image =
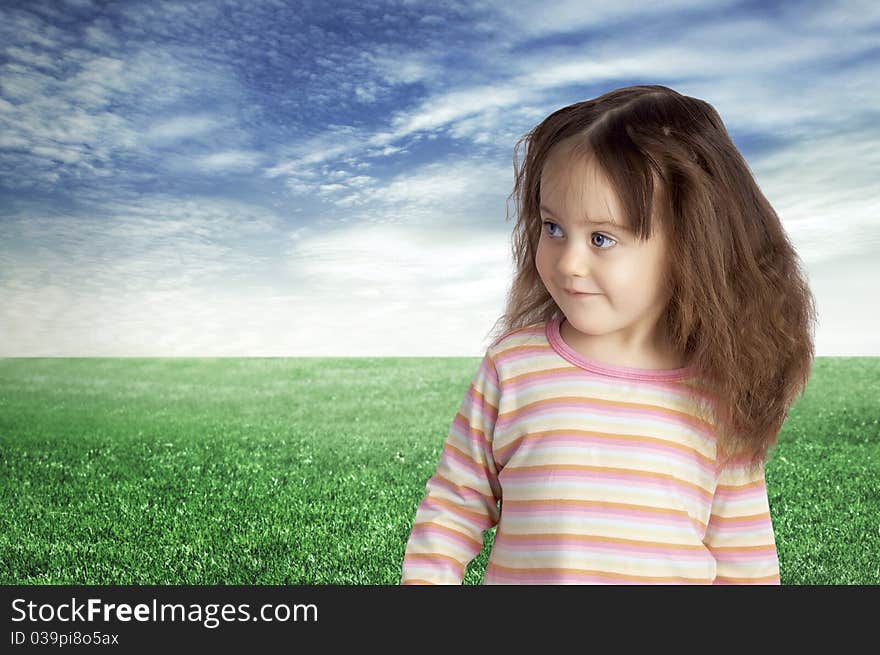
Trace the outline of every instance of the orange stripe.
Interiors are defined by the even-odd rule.
[[[650,541],[598,535],[583,535],[567,533],[538,533],[532,534],[504,535],[505,541],[524,541],[536,537],[548,537],[564,541],[576,542],[588,538],[592,541],[609,544],[650,547],[674,551],[685,550],[702,551],[706,548],[701,544],[684,544]]]
[[[432,581],[421,579],[415,578],[411,578],[401,583],[404,585],[438,585],[439,583]]]
[[[416,522],[413,526],[433,526],[451,534],[465,539],[471,543],[472,547],[481,549],[483,546],[483,542],[475,540],[472,535],[461,532],[460,531],[443,524],[438,523],[434,521],[425,521],[421,522]]]
[[[459,412],[456,416],[462,418],[468,427],[468,433],[476,434],[480,437],[479,441],[484,449],[488,450],[491,446],[484,432],[470,423],[469,419]],[[456,430],[455,421],[450,429],[450,434],[463,438],[470,447],[471,441],[467,438],[469,434],[462,434]]]
[[[769,544],[742,546],[707,546],[711,552],[739,553],[745,553],[753,551],[761,551],[776,547],[771,543]]]
[[[650,443],[671,447],[682,452],[687,453],[704,462],[709,466],[714,466],[715,459],[704,454],[696,449],[680,443],[661,438],[629,433],[617,433],[572,429],[560,429],[535,432],[520,437],[495,451],[497,459],[503,459],[505,454],[508,450],[517,448],[520,443],[526,441],[538,441],[553,435],[568,435],[582,437],[595,437],[611,439],[624,439],[633,443],[652,444]]]
[[[760,584],[776,582],[780,580],[780,576],[777,574],[771,574],[771,575],[755,578],[732,577],[720,576],[720,575],[716,577],[716,583],[721,581],[734,584]]]
[[[743,490],[760,487],[765,484],[764,480],[760,479],[751,482],[739,485],[723,484],[718,484],[716,488],[717,489],[732,491],[735,490]]]
[[[474,460],[470,453],[461,450],[447,441],[444,448],[453,451],[474,464],[477,468],[481,469],[484,474],[491,479],[497,478],[497,474],[488,468],[484,462],[480,461]],[[451,464],[452,469],[457,467]]]
[[[465,399],[468,405],[475,404],[479,405],[480,404],[484,405],[490,409],[491,409],[493,414],[497,415],[498,409],[495,405],[491,403],[485,395],[479,390],[472,383],[469,388],[469,390],[471,393],[479,398],[479,402],[477,403],[466,398]]]
[[[483,513],[471,511],[461,507],[460,505],[437,497],[432,494],[425,499],[428,500],[467,520],[473,521],[476,525],[481,526],[485,524],[491,524],[491,520],[489,516]]]
[[[722,516],[714,513],[710,515],[710,524],[712,525],[721,524],[722,526],[726,524],[733,524],[745,521],[750,521],[758,519],[770,519],[770,512],[767,512],[748,515],[734,516]]]
[[[448,562],[463,570],[465,565],[453,557],[437,553],[410,553],[405,556],[405,562],[413,563],[417,562],[424,563],[428,563],[439,560]]]
[[[711,582],[711,580],[703,578],[690,578],[679,576],[645,576],[617,573],[613,573],[605,571],[569,568],[531,568],[523,569],[504,567],[494,563],[490,563],[488,568],[492,568],[512,573],[524,573],[547,574],[563,572],[578,574],[598,575],[619,580],[662,582],[674,582],[678,581],[689,582],[700,581]]]
[[[586,500],[553,498],[551,499],[527,500],[504,500],[504,507],[509,507],[536,505],[551,502],[561,505],[577,507],[598,507],[614,509],[629,509],[661,516],[680,516],[690,520],[704,531],[708,525],[691,516],[686,511],[653,506],[646,506],[637,504]]]
[[[536,401],[522,406],[508,412],[498,415],[497,420],[513,420],[520,414],[545,406],[554,405],[566,402],[576,402],[591,401],[606,406],[610,409],[631,410],[641,409],[654,411],[675,419],[693,422],[699,424],[707,430],[711,430],[706,423],[690,413],[648,403],[635,403],[588,396],[559,396]]]
[[[606,467],[591,465],[575,465],[549,464],[545,465],[516,467],[506,466],[504,471],[557,471],[562,470],[592,472],[603,472],[618,473],[640,478],[666,480],[673,480],[681,485],[692,489],[702,495],[711,498],[712,494],[707,490],[697,484],[682,480],[670,474],[650,471],[646,471],[616,467]]]
[[[469,490],[477,494],[488,504],[497,504],[498,499],[494,495],[490,496],[485,494],[478,490],[468,486],[456,484],[449,479],[439,473],[435,473],[432,477],[443,481],[458,490],[465,489]]]
[[[546,326],[542,323],[536,323],[533,327],[529,327],[513,330],[494,342],[490,347],[490,350],[503,346],[493,356],[494,361],[509,353],[516,355],[523,351],[534,351],[544,356],[557,356],[556,352],[548,341],[534,343],[534,337],[544,337]],[[665,382],[683,386],[689,390],[695,390],[699,398],[703,400],[710,400],[714,397],[705,390],[705,385],[696,380],[671,380]],[[519,340],[527,340],[524,345],[507,345],[510,341],[515,341],[514,336],[525,332]],[[547,370],[569,370],[576,367],[572,365],[559,369],[544,369]]]

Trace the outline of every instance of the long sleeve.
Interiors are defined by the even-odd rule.
[[[474,376],[450,428],[435,472],[426,484],[426,492],[418,507],[403,559],[401,584],[462,584],[466,566],[482,550],[484,532],[497,524],[500,517],[498,502],[502,497],[491,447],[500,398],[499,378],[493,359],[487,351]]]
[[[717,562],[716,577],[713,584],[780,584],[779,564],[766,487],[764,465],[752,471],[742,465],[732,465],[720,471],[711,507],[710,519],[703,540]]]

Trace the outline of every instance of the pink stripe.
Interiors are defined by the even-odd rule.
[[[539,440],[533,440],[536,448],[552,450],[561,446],[574,447],[582,446],[587,447],[599,447],[609,446],[631,449],[640,453],[647,451],[666,454],[684,461],[689,465],[695,464],[707,477],[713,478],[715,471],[714,465],[707,461],[699,459],[691,452],[670,445],[660,444],[648,441],[636,441],[622,437],[618,438],[593,436],[588,433],[576,434],[542,435]]]
[[[431,537],[437,540],[454,543],[469,552],[474,550],[474,544],[462,536],[449,530],[444,530],[435,526],[418,523],[412,528],[412,533],[426,538]],[[432,546],[437,545],[435,541],[431,541]]]
[[[580,383],[587,377],[606,384],[619,384],[619,382],[610,381],[607,377],[573,366],[563,361],[558,365],[567,367],[554,370],[555,366],[539,372],[531,373],[527,376],[510,384],[511,388],[516,389],[527,386],[533,383],[561,382]],[[539,357],[546,357],[556,352],[545,344],[542,346],[523,346],[515,350],[495,354],[495,360],[498,364],[510,362],[514,364],[526,362],[526,367],[530,370],[536,370],[536,365],[529,365],[527,360]],[[682,387],[680,382],[674,381],[652,380],[639,380],[639,388],[651,388],[669,393],[681,395],[688,391]]]
[[[723,523],[716,521],[714,515],[710,520],[707,528],[707,532],[724,533],[734,533],[738,531],[753,531],[762,527],[770,528],[770,522],[766,516],[745,520],[738,520],[734,519],[732,523],[729,518]]]
[[[673,370],[660,370],[630,367],[606,363],[586,356],[573,349],[561,336],[561,323],[567,319],[562,315],[558,315],[545,323],[545,336],[547,341],[560,357],[579,367],[603,375],[632,380],[655,381],[653,380],[672,381],[679,380],[688,376],[694,375],[698,372],[695,367],[680,368]]]
[[[751,551],[727,551],[711,550],[716,561],[728,563],[745,562],[750,562],[777,557],[777,553],[774,546],[768,546],[764,548]]]
[[[714,585],[733,585],[750,584],[773,585],[780,585],[780,580],[779,576],[775,576],[774,581],[748,582],[742,582],[730,581],[719,579],[713,582]]]
[[[588,535],[578,536],[574,539],[562,540],[543,535],[539,535],[526,539],[511,540],[502,535],[497,535],[493,542],[513,551],[524,549],[542,551],[554,551],[575,552],[584,555],[596,552],[624,553],[628,556],[667,557],[682,560],[705,560],[707,556],[707,550],[681,547],[677,548],[663,548],[648,544],[643,545],[633,544],[604,542]]]
[[[448,515],[450,512],[448,508],[438,503],[436,498],[430,496],[426,496],[420,505],[417,512],[428,510],[435,512],[439,515]],[[475,523],[468,523],[468,525],[473,525],[480,530],[485,530],[493,526],[493,521],[489,516],[485,514],[481,516],[479,521]],[[471,514],[478,513],[471,508],[461,508],[461,512],[452,512],[459,521],[473,521]]]
[[[673,580],[658,582],[647,580],[623,580],[619,577],[605,574],[600,572],[582,573],[568,571],[550,574],[537,574],[527,570],[511,572],[501,572],[493,568],[491,562],[487,568],[485,579],[485,584],[502,584],[506,583],[519,584],[549,585],[572,584],[625,584],[638,585],[661,584],[708,584],[712,581],[704,579],[682,580]]]
[[[457,463],[462,467],[470,471],[478,477],[483,477],[491,474],[484,467],[474,462],[469,458],[461,456],[451,449],[444,449],[442,456]],[[457,468],[450,463],[450,468],[454,470]]]
[[[488,380],[497,388],[499,385],[499,381],[493,360],[487,351],[480,364],[479,371],[479,375]]]
[[[449,571],[458,574],[463,570],[461,566],[449,561],[447,557],[425,553],[408,553],[404,558],[403,567],[411,570],[408,575],[412,575],[412,570],[417,570],[430,568],[432,573],[440,571]]]
[[[620,519],[636,519],[640,523],[648,522],[659,525],[692,527],[693,523],[688,517],[678,513],[659,513],[655,511],[641,510],[633,508],[565,504],[557,502],[549,501],[525,505],[511,501],[504,505],[504,513],[511,515],[533,515],[538,518],[550,515],[574,517],[581,517],[586,520],[599,518],[611,520]]]
[[[684,424],[696,431],[702,430],[702,425],[691,416],[671,415],[661,410],[634,407],[628,408],[610,404],[600,399],[588,398],[560,401],[532,405],[515,412],[509,412],[497,418],[496,429],[507,428],[512,422],[545,415],[555,415],[565,410],[572,412],[589,412],[624,418],[647,418],[670,424]]]
[[[709,496],[708,492],[696,490],[673,478],[656,478],[610,471],[592,470],[587,471],[555,469],[548,470],[518,469],[505,468],[503,473],[506,480],[513,478],[517,480],[545,482],[551,476],[557,479],[568,479],[594,483],[608,487],[622,487],[631,488],[635,485],[641,487],[650,487],[662,489],[675,488],[677,492],[688,497],[695,497],[701,501],[706,500]]]
[[[715,493],[715,498],[719,500],[730,501],[748,501],[762,498],[766,492],[764,485],[757,485],[752,488],[727,488],[717,487]]]
[[[525,327],[521,328],[517,328],[498,337],[489,347],[493,348],[499,344],[509,341],[513,336],[533,336],[544,336],[545,332],[545,326],[538,326],[540,327],[528,328]]]
[[[486,503],[486,498],[476,490],[465,486],[457,486],[436,474],[429,480],[430,489],[433,493],[439,486],[445,489],[451,493],[465,499]]]
[[[474,417],[470,417],[470,422],[460,414],[456,414],[450,427],[459,436],[467,441],[480,452],[485,453],[487,448],[486,439],[486,434],[480,429],[478,421],[474,421]]]
[[[481,424],[490,426],[495,423],[497,416],[497,409],[490,405],[488,400],[484,402],[475,392],[474,386],[470,386],[468,390],[456,418],[461,421],[458,416],[466,412],[472,417],[476,416],[482,419]]]

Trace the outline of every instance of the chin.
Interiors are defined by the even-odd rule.
[[[601,331],[599,324],[596,318],[582,312],[577,311],[573,312],[563,312],[566,318],[566,322],[570,324],[570,327],[582,333],[591,334]]]
[[[567,322],[574,328],[585,333],[604,333],[616,329],[615,324],[615,317],[609,314],[606,309],[589,307],[569,307],[562,310]]]

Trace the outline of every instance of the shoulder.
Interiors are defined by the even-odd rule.
[[[546,331],[546,323],[542,322],[512,329],[495,339],[487,349],[487,355],[494,360],[518,349],[536,346],[543,346],[547,344]]]
[[[546,328],[544,323],[540,323],[512,329],[500,336],[487,348],[485,358],[494,370],[500,385],[507,380],[531,373],[546,366],[546,358],[549,348],[549,343],[545,332]]]

